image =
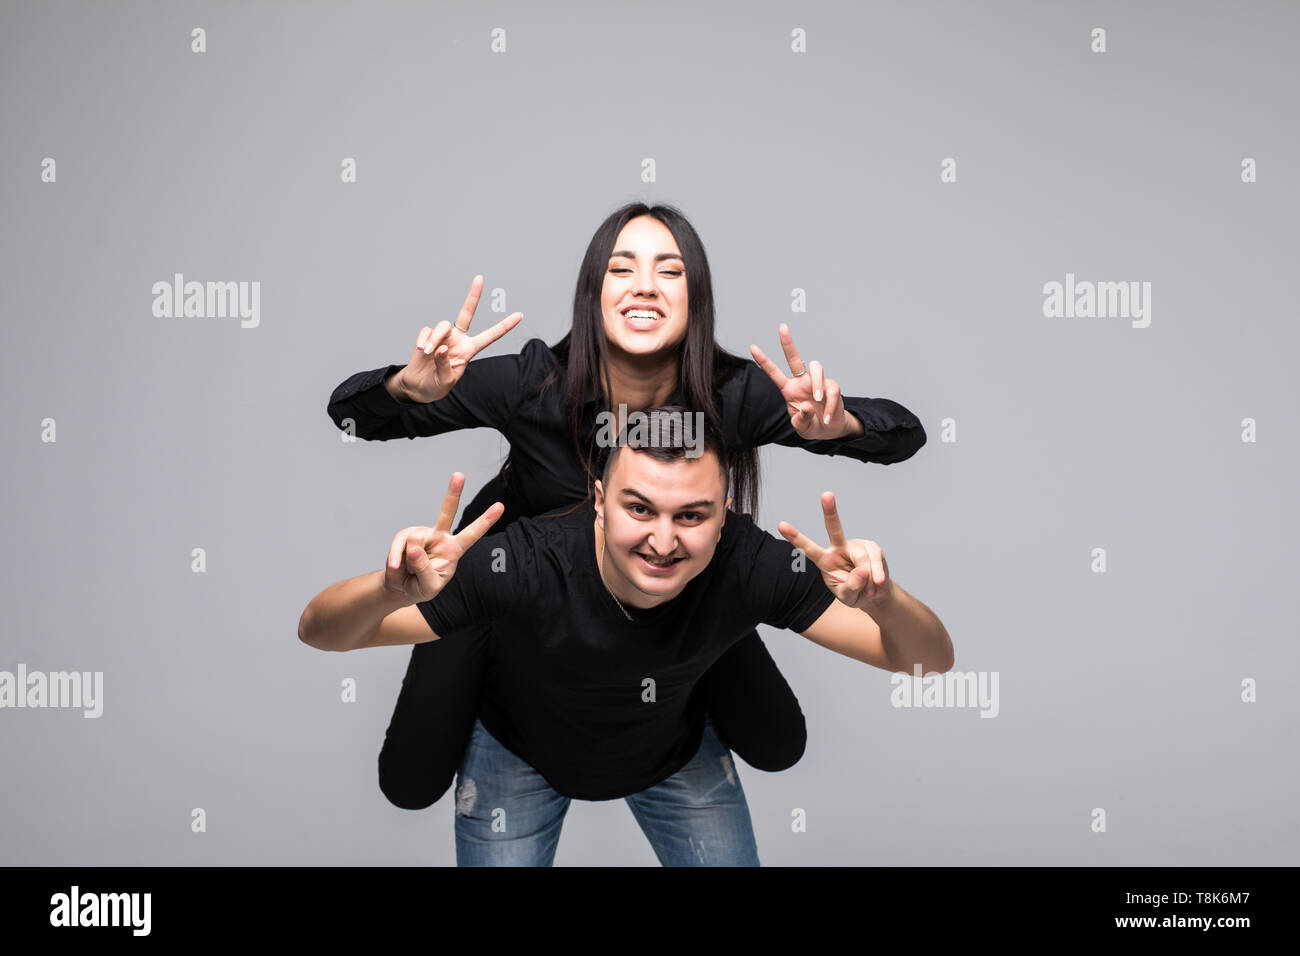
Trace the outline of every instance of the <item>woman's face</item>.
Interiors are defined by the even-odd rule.
[[[642,216],[628,222],[617,237],[604,277],[601,299],[604,328],[611,353],[648,355],[668,350],[680,344],[685,336],[688,313],[687,281],[679,249],[669,229],[654,217]],[[626,314],[639,310],[654,312],[654,317]]]

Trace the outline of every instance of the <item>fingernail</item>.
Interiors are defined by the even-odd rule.
[[[814,400],[818,401],[822,401],[822,394],[820,390],[815,390],[814,395]]]
[[[826,414],[823,419],[823,423],[828,425],[830,420],[830,415]]]

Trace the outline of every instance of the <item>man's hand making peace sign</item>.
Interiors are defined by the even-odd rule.
[[[830,541],[829,547],[822,548],[786,522],[779,522],[778,529],[789,542],[803,551],[821,570],[827,586],[842,604],[869,612],[889,606],[894,597],[894,588],[882,550],[876,542],[864,539],[846,539],[838,516],[834,494],[825,491],[821,496],[825,525]]]
[[[455,321],[450,323],[445,321],[433,328],[423,327],[406,367],[391,377],[393,388],[409,402],[429,403],[445,397],[463,374],[466,365],[480,351],[510,331],[522,318],[522,312],[514,313],[490,328],[474,336],[467,334],[483,288],[483,277],[479,274],[472,282],[470,291]]]
[[[399,532],[393,539],[384,572],[384,586],[386,590],[407,596],[413,603],[431,600],[453,576],[460,558],[505,511],[502,502],[495,502],[481,515],[457,534],[451,535],[450,530],[459,508],[459,499],[465,483],[465,476],[457,471],[452,475],[440,514],[434,527],[409,527]]]
[[[751,353],[757,363],[780,389],[790,411],[792,427],[804,439],[832,440],[862,436],[864,432],[862,424],[857,417],[848,413],[844,407],[839,384],[833,379],[825,378],[821,364],[814,360],[805,365],[794,345],[788,326],[782,322],[779,328],[780,339],[792,376],[786,376],[771,359],[767,357],[757,345],[751,345]]]

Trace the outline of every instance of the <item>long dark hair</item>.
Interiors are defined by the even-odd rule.
[[[551,347],[559,363],[541,387],[545,390],[562,378],[566,424],[588,477],[589,495],[598,471],[593,436],[581,436],[582,409],[594,385],[602,408],[612,411],[603,383],[608,381],[608,348],[601,305],[604,276],[618,235],[629,221],[640,216],[652,216],[670,230],[681,252],[687,281],[688,315],[684,340],[677,346],[678,380],[687,408],[705,413],[705,427],[722,433],[721,386],[749,361],[722,349],[715,340],[715,311],[710,271],[704,247],[695,229],[678,209],[668,204],[647,205],[638,201],[624,205],[608,216],[595,232],[587,248],[576,280],[571,331]],[[756,514],[760,479],[757,449],[728,446],[734,511]]]

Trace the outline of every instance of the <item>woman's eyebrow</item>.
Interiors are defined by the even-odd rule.
[[[680,255],[668,253],[661,253],[654,256],[654,261],[660,261],[674,259],[684,261]],[[622,250],[611,253],[611,258],[618,257],[625,257],[635,260],[637,257],[635,252],[628,250]]]

